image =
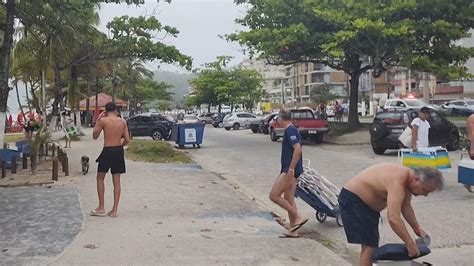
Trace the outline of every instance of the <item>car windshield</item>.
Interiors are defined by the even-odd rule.
[[[171,122],[175,122],[175,119],[171,116],[167,115],[165,116],[164,116],[167,121]]]
[[[474,105],[474,100],[470,100],[472,101],[466,101],[466,104],[469,105]]]
[[[229,118],[233,115],[231,114],[227,114],[226,116],[225,114],[224,120],[225,118]]]
[[[406,99],[405,102],[406,102],[408,106],[423,106],[427,105],[426,103],[420,100],[416,99]]]

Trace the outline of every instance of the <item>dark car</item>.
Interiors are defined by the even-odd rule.
[[[377,154],[382,154],[388,149],[399,149],[401,144],[399,138],[406,127],[411,124],[412,120],[418,116],[419,110],[410,109],[403,111],[384,111],[377,114],[373,122],[370,126],[371,142],[373,151]],[[427,121],[430,123],[429,138],[430,146],[442,146],[451,151],[457,150],[459,147],[459,130],[454,124],[443,116],[440,112],[430,108],[430,115]]]
[[[216,128],[222,128],[223,126],[223,118],[229,113],[217,113],[219,114],[214,114],[212,117],[212,125]]]
[[[171,131],[176,121],[170,116],[159,114],[140,114],[131,117],[127,119],[127,122],[130,134],[133,137],[146,137],[148,136],[155,140],[169,139],[171,136]]]
[[[256,119],[252,121],[251,122],[249,126],[253,133],[260,133],[269,134],[269,130],[268,128],[270,121],[278,114],[268,114],[266,115],[260,119]]]

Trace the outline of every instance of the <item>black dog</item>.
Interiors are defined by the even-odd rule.
[[[86,175],[88,173],[89,167],[89,157],[86,156],[82,156],[81,159],[82,171],[83,175]]]

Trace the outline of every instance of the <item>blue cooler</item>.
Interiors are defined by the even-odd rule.
[[[467,159],[463,159],[459,162],[458,169],[458,183],[460,183],[468,185],[474,185],[474,160]]]

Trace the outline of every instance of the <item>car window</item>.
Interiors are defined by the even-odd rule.
[[[453,102],[450,104],[457,106],[462,106],[465,104],[463,102],[457,101],[458,102]]]
[[[308,110],[304,110],[306,111],[296,111],[291,113],[292,115],[292,119],[314,119],[314,116],[312,112]]]
[[[405,101],[408,106],[415,106],[413,107],[420,106],[425,106],[426,104],[426,103],[418,99],[406,99]]]
[[[466,104],[469,105],[474,105],[474,101],[466,101]]]
[[[443,118],[436,112],[432,110],[430,112],[430,120],[437,122],[442,122],[443,120]]]
[[[225,115],[224,119],[229,118],[233,115],[232,114],[229,114]]]
[[[129,122],[133,122],[134,123],[138,121],[138,117],[132,117],[127,120]]]
[[[398,112],[381,112],[383,113],[378,113],[376,116],[376,120],[394,119],[401,119],[402,117],[402,113]]]
[[[243,118],[246,116],[243,114],[237,114],[237,117],[239,118]]]
[[[389,106],[395,107],[399,105],[397,105],[398,103],[398,101],[391,101]]]

